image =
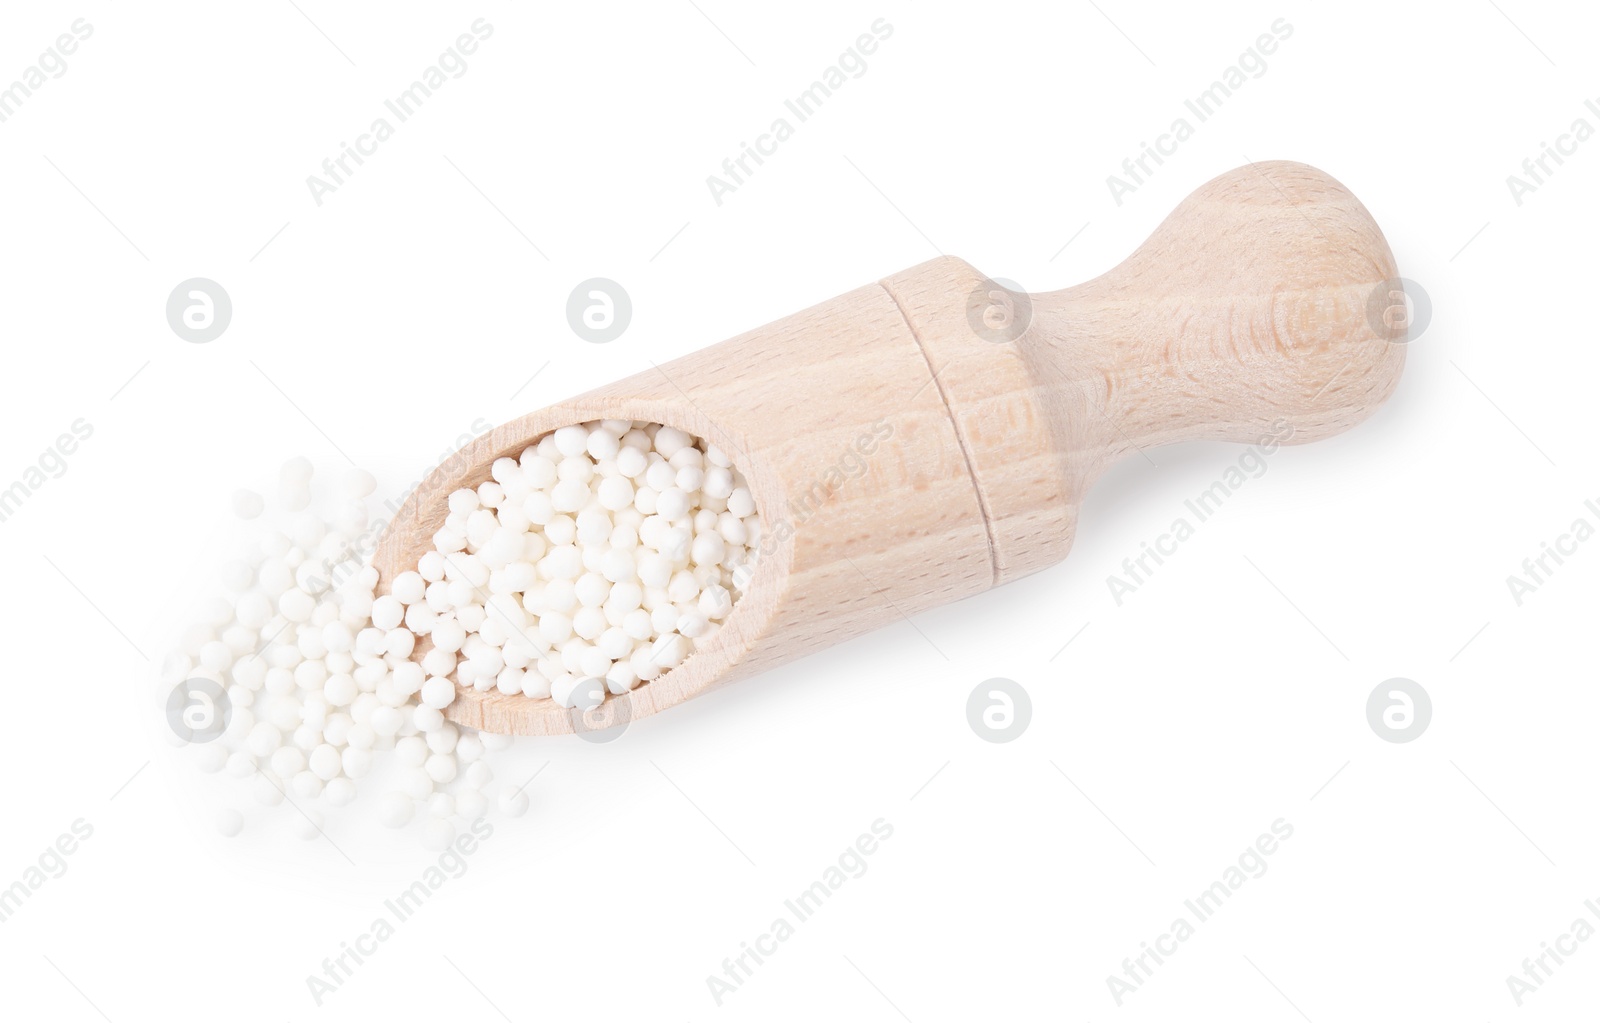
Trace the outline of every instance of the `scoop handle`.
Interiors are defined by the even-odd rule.
[[[999,582],[1045,567],[1065,556],[1083,497],[1096,477],[1115,459],[1162,444],[1198,439],[1299,444],[1337,434],[1369,416],[1392,393],[1403,365],[1405,335],[1388,313],[1403,297],[1392,253],[1372,216],[1343,185],[1317,169],[1296,162],[1251,164],[1223,174],[1189,195],[1130,258],[1097,279],[1059,291],[1030,295],[992,281],[958,259],[937,259],[883,281],[911,322],[948,403],[989,523]]]

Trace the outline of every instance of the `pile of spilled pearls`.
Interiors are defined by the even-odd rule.
[[[448,848],[458,829],[490,811],[492,773],[485,754],[509,746],[511,738],[458,726],[443,716],[460,686],[545,698],[569,708],[598,684],[619,695],[676,667],[721,627],[752,572],[761,532],[750,490],[725,453],[669,426],[608,419],[556,430],[514,458],[495,461],[490,482],[449,496],[449,516],[414,570],[398,574],[384,595],[369,557],[382,523],[373,524],[367,503],[377,484],[370,474],[354,469],[340,481],[336,509],[313,511],[311,463],[297,458],[283,466],[276,505],[289,519],[282,530],[264,524],[265,499],[245,490],[234,496],[235,514],[260,528],[258,543],[222,571],[225,596],[212,600],[162,667],[163,698],[212,689],[225,709],[214,734],[187,733],[173,715],[187,705],[167,699],[177,745],[188,745],[202,770],[226,773],[248,784],[258,802],[287,816],[304,839],[322,835],[325,815],[350,806],[380,754],[393,753],[393,785],[375,802],[378,821],[396,829],[418,822],[425,847]],[[502,814],[519,815],[528,809],[527,793],[507,782],[493,800]],[[218,832],[231,837],[245,830],[245,814],[229,806],[215,819]]]
[[[545,699],[569,708],[600,688],[621,695],[675,667],[719,629],[747,584],[761,536],[752,493],[726,453],[670,426],[606,419],[557,429],[513,458],[495,460],[489,482],[449,495],[449,515],[415,570],[401,573],[371,612],[379,629],[403,626],[432,644],[422,659],[424,706],[444,707],[454,698],[455,685]]]

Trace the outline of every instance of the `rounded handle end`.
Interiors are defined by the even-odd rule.
[[[1403,366],[1406,336],[1391,312],[1404,297],[1392,253],[1373,217],[1348,189],[1321,170],[1291,161],[1250,164],[1217,177],[1188,196],[1133,255],[1105,275],[1082,285],[1035,298],[1035,322],[1023,339],[1025,356],[1063,401],[1088,403],[1064,424],[1070,450],[1101,450],[1110,458],[1154,444],[1203,438],[1251,443],[1271,435],[1286,443],[1306,442],[1337,434],[1370,416],[1393,390]]]

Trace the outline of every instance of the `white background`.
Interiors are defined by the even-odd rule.
[[[1597,543],[1589,542],[1519,607],[1505,581],[1600,498],[1592,441],[1597,139],[1517,205],[1505,182],[1600,97],[1594,11],[1549,3],[1149,4],[812,4],[786,11],[716,0],[604,5],[299,3],[8,5],[0,35],[0,85],[19,74],[80,16],[95,29],[67,65],[0,125],[0,268],[5,366],[0,488],[81,416],[94,436],[0,528],[7,663],[0,885],[10,885],[78,817],[94,834],[0,931],[7,1016],[60,1019],[565,1018],[688,1019],[1573,1019],[1600,994],[1600,941],[1587,941],[1518,1009],[1505,983],[1600,898],[1600,833],[1593,824]],[[1038,292],[1079,282],[1114,266],[1193,188],[1233,166],[1277,157],[1319,165],[1361,197],[1434,309],[1390,404],[1348,435],[1282,451],[1120,608],[1105,583],[1240,454],[1212,443],[1157,450],[1113,469],[1090,497],[1067,563],[637,723],[614,744],[527,740],[494,761],[501,780],[536,778],[529,815],[507,820],[439,894],[319,1009],[305,987],[434,857],[356,813],[310,844],[290,835],[287,807],[229,842],[210,826],[218,808],[250,801],[164,743],[151,677],[197,599],[211,590],[235,487],[270,485],[282,459],[302,452],[332,471],[359,462],[397,494],[478,419],[492,423],[690,351],[947,251]],[[304,182],[480,16],[495,28],[468,65],[319,208]],[[744,186],[716,206],[704,181],[882,16],[894,35]],[[895,829],[869,863],[719,1008],[705,984],[879,817]],[[1294,35],[1145,185],[1116,205],[1105,181],[1281,17]],[[1294,837],[1119,1008],[1106,983],[1280,817]],[[580,342],[564,318],[567,292],[590,276],[614,277],[633,296],[633,326],[605,347]],[[218,280],[233,297],[233,324],[211,344],[186,344],[165,323],[166,295],[194,275]],[[968,693],[998,675],[1032,694],[1032,726],[1008,745],[982,742],[966,724]],[[1367,725],[1368,693],[1397,675],[1427,688],[1435,717],[1415,742],[1388,743]]]

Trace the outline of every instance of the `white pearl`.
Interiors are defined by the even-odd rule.
[[[241,489],[234,493],[232,503],[234,512],[242,520],[253,520],[261,515],[265,506],[264,500],[260,494],[254,491]]]
[[[437,753],[430,756],[425,763],[424,768],[431,779],[437,784],[447,784],[457,776],[457,764],[454,756],[446,753]]]
[[[426,680],[421,689],[421,700],[424,706],[440,710],[448,706],[454,701],[456,693],[454,685],[449,679],[435,676]]]

